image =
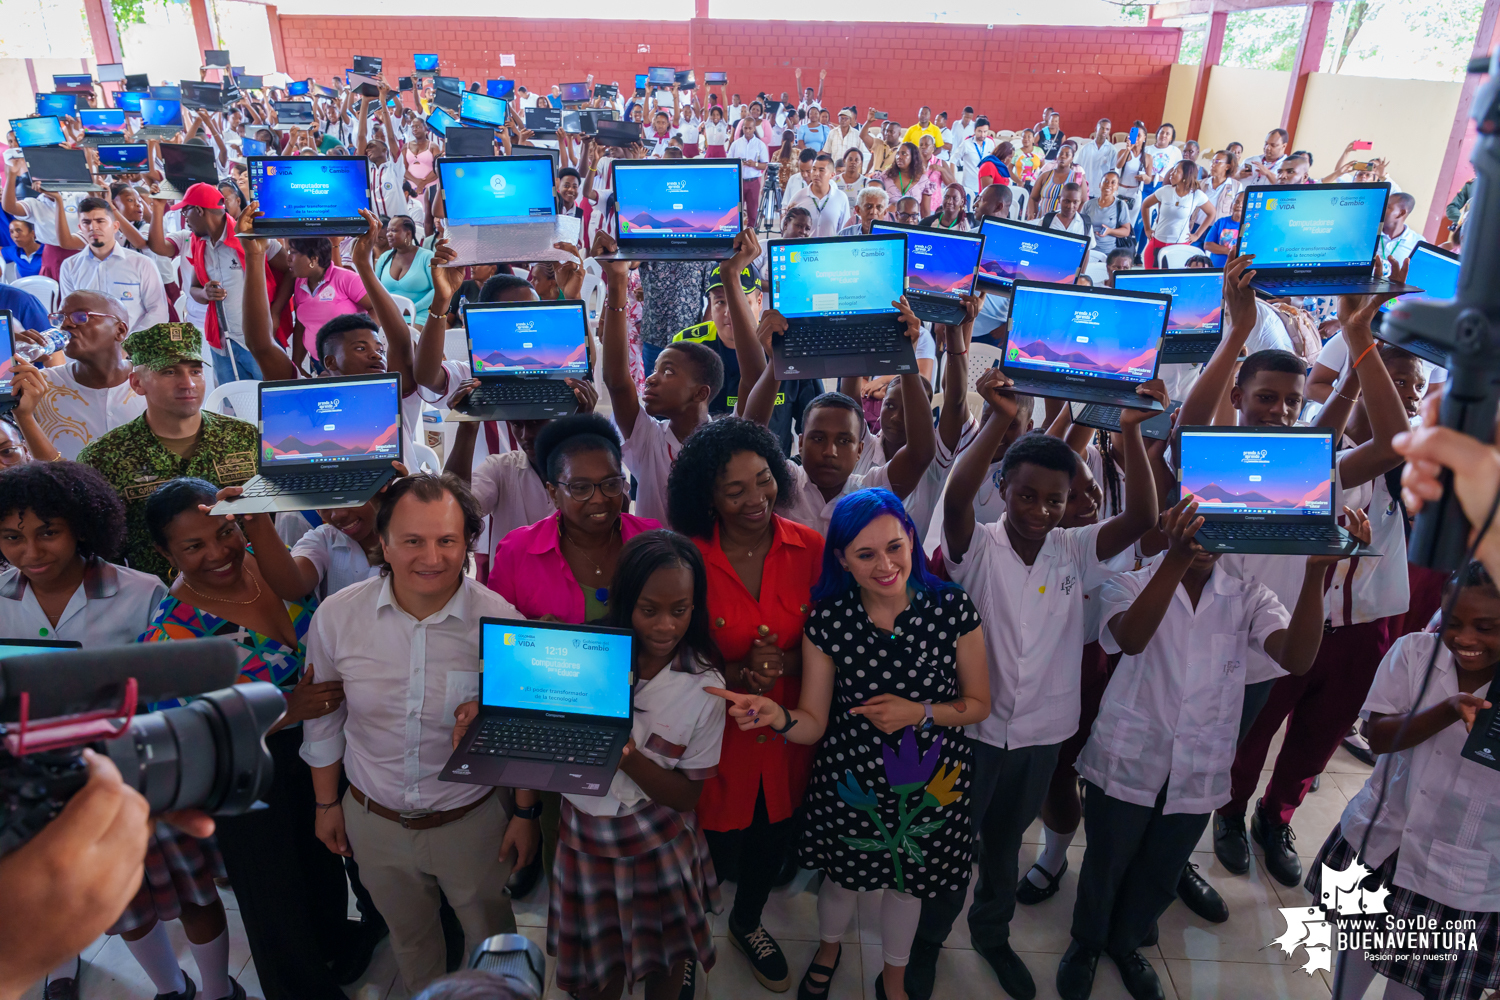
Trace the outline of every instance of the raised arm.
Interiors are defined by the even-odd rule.
[[[942,384],[943,400],[937,424],[937,437],[950,455],[956,453],[962,438],[963,430],[969,419],[967,396],[968,353],[972,337],[972,327],[986,293],[978,290],[975,295],[964,296],[965,318],[961,324],[934,326],[934,334],[941,332],[944,339],[945,360]]]
[[[615,423],[627,440],[632,434],[641,410],[637,389],[629,370],[627,314],[629,265],[626,261],[608,260],[601,262],[607,286],[603,341],[602,379],[610,396]],[[616,252],[617,244],[609,233],[601,229],[596,236],[592,255],[597,256]]]
[[[1144,651],[1157,631],[1171,603],[1174,594],[1197,555],[1203,551],[1194,538],[1205,519],[1198,515],[1198,502],[1185,498],[1166,513],[1164,526],[1169,540],[1169,547],[1151,578],[1127,609],[1114,615],[1107,625],[1123,654],[1134,656]]]
[[[742,416],[764,426],[768,425],[772,415],[780,385],[772,362],[764,365],[759,377],[750,391],[742,409]],[[768,359],[773,355],[773,336],[784,333],[788,327],[786,320],[776,309],[764,309],[755,336]]]
[[[1228,262],[1224,275],[1225,312],[1229,321],[1228,330],[1191,389],[1179,412],[1178,426],[1195,426],[1211,424],[1220,402],[1230,388],[1239,356],[1256,324],[1255,294],[1250,284],[1256,273],[1252,268],[1254,255],[1236,256]]]
[[[86,249],[87,245],[76,232],[69,230],[64,198],[59,192],[43,191],[42,199],[44,203],[49,199],[53,202],[50,210],[54,212],[56,217],[55,224],[58,237],[58,244],[62,249],[80,251]]]
[[[981,485],[988,476],[992,458],[1018,413],[1018,399],[1009,389],[1012,383],[1000,368],[991,368],[982,373],[976,384],[976,390],[990,406],[990,414],[974,438],[959,456],[950,473],[944,499],[943,545],[945,556],[956,562],[961,562],[971,542],[975,524],[972,503]]]
[[[920,374],[912,373],[899,376],[899,383],[906,429],[906,441],[889,460],[888,471],[892,492],[904,499],[916,489],[936,455],[936,435],[930,412],[930,402],[923,387]],[[907,334],[913,343],[920,337],[921,323],[911,310],[907,300],[904,296],[896,302],[907,325]]]
[[[1372,437],[1345,455],[1339,462],[1340,488],[1348,489],[1370,481],[1399,465],[1403,461],[1392,445],[1395,436],[1410,429],[1404,406],[1383,361],[1377,354],[1371,323],[1381,304],[1393,295],[1340,296],[1339,310],[1351,368],[1356,369]],[[1391,261],[1391,282],[1404,283],[1409,261]]]
[[[1156,524],[1158,519],[1157,490],[1140,428],[1142,423],[1156,415],[1154,411],[1121,408],[1121,450],[1124,454],[1125,502],[1122,512],[1102,523],[1097,538],[1096,554],[1101,560],[1110,558],[1129,547]],[[1137,388],[1138,394],[1156,399],[1165,409],[1171,405],[1162,380],[1158,377]]]
[[[161,257],[174,258],[178,257],[178,247],[174,241],[168,240],[164,228],[164,220],[170,204],[170,200],[152,197],[146,204],[151,217],[148,233],[148,244],[150,251]]]
[[[237,223],[237,230],[245,255],[245,268],[242,286],[242,327],[246,346],[260,367],[266,380],[289,380],[301,377],[301,373],[288,355],[273,339],[274,317],[268,297],[265,267],[266,241],[248,236],[256,218],[261,216],[256,202],[250,202]]]
[[[722,281],[733,332],[740,377],[737,392],[736,412],[743,415],[748,397],[767,364],[767,357],[756,335],[758,325],[738,277],[745,267],[758,258],[760,253],[760,243],[755,230],[745,229],[735,238],[733,256],[720,265],[720,274],[728,276]]]
[[[401,392],[404,397],[415,391],[417,386],[413,372],[413,352],[410,329],[403,315],[388,291],[379,280],[374,268],[373,253],[381,226],[379,218],[370,210],[361,208],[360,213],[367,224],[367,231],[357,238],[352,248],[352,256],[356,271],[365,287],[370,312],[379,323],[387,341],[387,370],[401,375]]]
[[[443,367],[447,331],[446,316],[451,302],[463,280],[463,269],[443,266],[457,257],[457,253],[449,245],[445,236],[436,241],[430,266],[433,294],[428,310],[428,317],[421,332],[415,354],[413,376],[417,383],[433,392],[443,392],[446,382]]]

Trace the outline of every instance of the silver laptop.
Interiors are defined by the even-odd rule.
[[[577,399],[565,380],[570,377],[586,381],[591,380],[584,302],[574,301],[465,303],[464,317],[473,377],[480,383],[456,409],[475,420],[522,420],[549,419],[578,412]]]
[[[134,138],[138,141],[150,139],[169,139],[184,130],[181,99],[161,99],[144,96],[140,101],[142,126],[136,130]]]
[[[215,161],[216,151],[208,145],[163,143],[159,145],[164,179],[160,182],[156,197],[176,201],[182,199],[194,183],[218,184],[218,173]]]
[[[33,183],[47,191],[58,192],[100,192],[106,189],[94,180],[89,169],[85,152],[82,148],[50,147],[29,147],[24,153]]]
[[[448,266],[509,262],[561,261],[571,259],[567,253],[553,247],[558,241],[578,245],[581,220],[556,214],[553,159],[546,154],[503,157],[441,158],[438,163],[447,221],[446,235],[457,256]]]

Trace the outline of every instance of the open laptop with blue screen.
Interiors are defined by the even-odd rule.
[[[358,506],[370,500],[396,473],[391,463],[401,458],[400,377],[392,372],[370,375],[264,382],[258,386],[258,419],[261,441],[257,462],[258,474],[246,483],[240,497],[215,504],[213,514],[316,510]]]
[[[1237,253],[1255,255],[1253,288],[1269,296],[1367,294],[1400,294],[1421,290],[1417,287],[1391,282],[1380,277],[1379,269],[1372,266],[1391,184],[1386,182],[1355,184],[1267,185],[1248,188],[1237,244]]]
[[[458,127],[458,119],[441,107],[434,107],[426,121],[427,127],[442,137],[446,138],[448,129]]]
[[[370,207],[368,162],[364,157],[348,156],[295,157],[253,156],[248,158],[252,199],[258,202],[263,216],[254,220],[254,237],[285,237],[362,235],[369,227],[359,212]]]
[[[43,116],[54,115],[59,117],[75,115],[77,108],[77,98],[75,94],[61,93],[37,93],[36,98],[36,113]]]
[[[139,140],[171,138],[183,129],[183,124],[180,100],[151,98],[140,99],[140,109],[143,125],[135,132],[135,138]]]
[[[985,237],[978,233],[953,232],[926,227],[876,221],[871,227],[872,233],[898,233],[906,236],[906,292],[910,306],[919,319],[929,323],[960,324],[966,318],[961,296],[972,294]]]
[[[508,105],[505,101],[472,91],[465,91],[461,96],[459,117],[465,123],[497,129],[505,126],[508,114]]]
[[[97,146],[105,144],[125,142],[126,118],[125,110],[117,109],[103,109],[83,108],[78,111],[79,122],[84,130],[84,146]]]
[[[413,57],[414,71],[413,75],[429,76],[435,74],[439,67],[439,55],[434,53],[414,53]]]
[[[618,250],[599,259],[720,261],[733,254],[733,242],[741,230],[740,160],[718,159],[650,159],[618,161],[613,165],[619,222]]]
[[[17,144],[24,149],[46,146],[60,146],[66,143],[66,137],[61,128],[59,117],[49,115],[9,120],[9,124],[16,137]]]
[[[772,307],[786,318],[789,329],[773,338],[773,362],[777,377],[784,380],[906,374],[917,372],[915,353],[899,311],[893,304],[905,291],[905,236],[896,232],[863,236],[800,239],[771,242],[767,254]]]
[[[122,143],[106,145],[98,147],[97,172],[102,175],[112,175],[134,173],[145,173],[149,171],[149,148],[145,143],[138,144]]]
[[[478,714],[444,767],[440,780],[603,797],[609,790],[624,746],[632,732],[633,635],[626,629],[483,617],[480,632],[480,693]]]
[[[1159,412],[1164,408],[1156,399],[1136,393],[1139,386],[1156,377],[1160,349],[1172,299],[1164,293],[1043,283],[1022,280],[1015,282],[1010,325],[1000,367],[1015,384],[1015,393]]]
[[[1088,235],[1070,233],[987,215],[981,222],[980,234],[985,238],[978,269],[978,283],[987,290],[1008,292],[1016,279],[1056,283],[1070,282],[1083,264],[1088,250]]]
[[[556,261],[571,259],[570,255],[553,247],[559,241],[577,246],[581,220],[556,214],[553,159],[548,154],[501,157],[441,157],[438,165],[447,219],[446,235],[457,255],[447,266],[513,262]]]
[[[1461,263],[1459,255],[1424,241],[1415,246],[1408,259],[1407,283],[1421,287],[1422,291],[1410,297],[1437,300],[1450,300],[1456,297]],[[1418,336],[1396,342],[1405,350],[1438,367],[1446,368],[1449,362],[1447,349],[1433,341]],[[1385,302],[1373,320],[1374,331],[1379,335],[1392,302]]]
[[[11,383],[15,370],[13,339],[12,313],[8,310],[0,310],[0,352],[4,353],[0,361],[0,414],[8,413],[15,408],[17,400]]]
[[[1116,289],[1154,291],[1171,295],[1172,301],[1160,360],[1161,364],[1194,363],[1210,359],[1222,339],[1223,301],[1223,269],[1188,268],[1141,271],[1118,271],[1113,274],[1112,285]]]
[[[1341,508],[1335,473],[1336,451],[1332,428],[1286,427],[1189,426],[1179,429],[1176,459],[1180,496],[1194,499],[1205,522],[1197,537],[1207,551],[1259,554],[1316,555],[1379,555],[1377,551],[1364,548],[1336,523]]]
[[[116,91],[114,95],[115,106],[131,115],[140,116],[141,112],[140,103],[142,99],[149,96],[149,92],[129,91]]]
[[[463,311],[472,375],[480,384],[454,409],[470,418],[484,420],[517,420],[548,419],[577,412],[578,401],[564,379],[591,380],[584,302],[574,300],[543,302],[466,303]]]

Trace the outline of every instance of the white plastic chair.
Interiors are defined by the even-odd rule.
[[[1164,247],[1157,250],[1156,260],[1159,268],[1184,268],[1187,261],[1196,256],[1205,255],[1203,250],[1191,244],[1180,244]]]
[[[57,281],[49,277],[38,274],[17,279],[12,286],[36,297],[43,305],[49,314],[57,310],[60,304],[60,289]]]
[[[417,311],[414,302],[410,298],[394,293],[390,293],[392,299],[407,321],[408,325],[415,325],[415,319]]]
[[[607,288],[601,276],[587,271],[583,277],[580,297],[586,306],[586,316],[589,322],[597,323],[604,305]]]
[[[411,453],[408,459],[408,468],[412,472],[428,471],[439,475],[443,469],[443,465],[435,450],[429,446],[413,440]]]
[[[258,406],[257,391],[260,380],[240,380],[219,385],[210,391],[204,401],[203,408],[213,412],[236,417],[253,423],[257,420]],[[223,405],[228,402],[228,409]]]
[[[969,353],[967,379],[967,387],[970,394],[975,391],[979,377],[997,361],[1003,359],[1003,351],[999,348],[992,345],[972,342]]]
[[[1089,261],[1085,268],[1084,273],[1093,281],[1095,286],[1106,286],[1110,280],[1105,260],[1094,260],[1091,252]]]
[[[444,355],[446,359],[467,364],[469,361],[468,342],[466,331],[462,328],[452,328],[444,332]]]

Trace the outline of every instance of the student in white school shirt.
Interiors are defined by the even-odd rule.
[[[1085,783],[1086,846],[1068,948],[1060,962],[1056,985],[1063,1000],[1087,1000],[1100,954],[1109,954],[1133,997],[1161,996],[1158,975],[1140,950],[1155,922],[1176,897],[1179,878],[1215,807],[1227,799],[1250,649],[1259,649],[1293,675],[1309,670],[1322,638],[1322,580],[1338,556],[1301,558],[1303,579],[1291,614],[1268,588],[1214,570],[1219,556],[1205,551],[1193,538],[1203,523],[1196,501],[1186,498],[1165,514],[1162,531],[1168,548],[1141,569],[1117,576],[1102,587],[1100,642],[1106,652],[1123,654],[1104,693],[1098,717],[1075,766]],[[1368,526],[1355,524],[1350,530],[1358,536]]]
[[[145,398],[132,389],[129,379],[132,367],[120,348],[129,331],[124,309],[118,301],[94,291],[79,291],[68,296],[63,303],[61,328],[71,336],[63,351],[69,360],[63,365],[39,369],[18,359],[12,385],[20,397],[14,416],[34,457],[40,461],[73,460],[89,442],[145,412]],[[86,314],[85,323],[75,321],[78,313]]]
[[[43,192],[40,197],[16,198],[17,179],[26,171],[25,159],[18,157],[7,161],[5,184],[0,200],[0,207],[11,216],[31,222],[35,231],[35,237],[43,246],[43,274],[56,280],[59,276],[61,264],[66,257],[82,247],[82,242],[72,235],[77,225],[77,205],[86,195],[82,193]]]
[[[831,184],[835,169],[833,158],[826,153],[819,153],[813,163],[809,183],[793,195],[785,207],[790,208],[799,206],[807,209],[812,219],[812,237],[836,236],[848,223],[850,218],[850,208],[847,196]]]
[[[994,524],[976,524],[971,504],[995,452],[1019,408],[1000,369],[988,369],[975,386],[994,412],[951,470],[943,506],[943,558],[949,576],[970,594],[987,625],[985,639],[991,674],[992,714],[973,730],[975,762],[971,787],[975,832],[985,842],[968,920],[972,941],[1010,996],[1034,996],[1033,976],[1008,942],[1019,875],[1018,855],[1025,830],[1039,814],[1062,744],[1078,729],[1085,593],[1102,583],[1110,572],[1104,562],[1128,548],[1157,522],[1157,496],[1139,426],[1150,411],[1122,410],[1122,432],[1126,474],[1126,506],[1120,515],[1089,527],[1059,529],[1078,459],[1063,440],[1033,432],[1011,445],[1001,464],[999,486],[1005,495],[1006,517]],[[926,900],[908,975],[932,976],[938,952],[966,900],[961,892]],[[1166,405],[1165,391],[1156,379],[1137,390]]]
[[[638,482],[634,513],[663,523],[667,522],[666,481],[680,444],[695,430],[710,419],[709,404],[718,395],[724,380],[723,363],[715,351],[701,344],[684,341],[672,342],[658,354],[653,371],[646,378],[644,390],[639,393],[630,372],[627,321],[629,262],[608,260],[603,265],[607,288],[603,329],[603,380],[610,397],[614,423],[621,433],[623,461]],[[614,252],[617,246],[613,237],[601,230],[592,248],[595,256]],[[741,382],[741,396],[749,389]]]

